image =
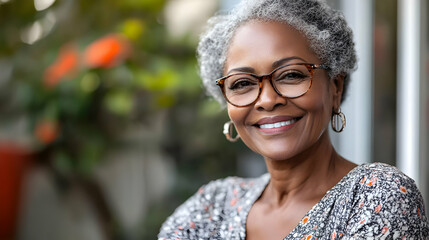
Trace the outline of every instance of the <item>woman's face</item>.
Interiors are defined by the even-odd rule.
[[[283,160],[295,157],[309,149],[320,141],[329,141],[328,137],[321,138],[324,134],[328,134],[327,129],[333,109],[337,109],[340,105],[342,86],[342,79],[335,81],[329,79],[326,70],[316,69],[314,72],[312,86],[306,94],[294,99],[288,99],[278,95],[267,80],[263,80],[262,92],[256,102],[249,106],[243,107],[238,107],[228,104],[228,113],[244,143],[254,151],[269,159],[276,160]],[[266,22],[254,20],[246,23],[237,29],[228,51],[224,71],[225,75],[237,72],[251,72],[259,75],[268,74],[277,66],[292,63],[304,62],[314,64],[323,64],[310,48],[307,39],[296,30],[286,24],[272,21]],[[283,122],[281,127],[275,127],[273,123]]]

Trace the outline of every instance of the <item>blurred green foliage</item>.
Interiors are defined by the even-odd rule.
[[[153,136],[164,153],[172,157],[177,167],[177,180],[172,192],[163,200],[152,204],[139,233],[143,239],[155,239],[161,223],[182,202],[198,189],[200,185],[212,179],[233,175],[236,171],[235,157],[238,150],[245,148],[243,144],[232,145],[225,140],[222,134],[222,125],[227,119],[226,112],[215,102],[205,97],[197,71],[195,52],[196,42],[190,38],[176,39],[170,38],[163,23],[163,10],[166,0],[96,0],[92,1],[76,0],[57,1],[48,10],[36,11],[32,1],[11,0],[0,5],[0,59],[1,67],[12,66],[12,74],[1,83],[0,96],[0,112],[12,120],[17,114],[23,114],[29,119],[30,125],[28,131],[32,137],[40,161],[49,165],[63,181],[73,177],[91,179],[94,169],[103,161],[109,148],[116,145],[123,130],[134,124],[146,124],[150,127],[153,116],[160,112],[167,112],[167,122],[163,136]],[[99,43],[97,53],[103,52],[106,39],[120,46],[118,52],[106,52],[101,58],[105,62],[99,65],[89,64],[87,59],[91,45]],[[115,234],[116,238],[126,239],[127,234],[120,229]],[[36,42],[34,31],[39,31]]]

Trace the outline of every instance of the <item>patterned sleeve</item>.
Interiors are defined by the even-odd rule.
[[[359,181],[357,198],[355,199],[353,213],[347,224],[347,232],[344,239],[429,239],[428,221],[425,212],[423,199],[414,181],[395,168],[390,168],[389,171],[381,171],[373,170],[367,174]]]
[[[187,201],[177,208],[173,214],[166,220],[162,226],[158,235],[158,240],[183,239],[206,239],[208,233],[213,231],[216,229],[206,229],[213,226],[207,226],[207,222],[212,220],[212,216],[214,216],[213,211],[217,211],[216,209],[225,196],[222,194],[217,194],[219,188],[225,185],[224,180],[216,180],[202,187],[191,197]]]

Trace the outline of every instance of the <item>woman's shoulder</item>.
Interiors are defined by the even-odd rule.
[[[402,193],[405,189],[399,187],[405,187],[407,186],[416,187],[415,181],[402,172],[397,168],[388,164],[382,163],[367,163],[358,166],[350,172],[348,179],[354,182],[358,185],[363,188],[367,187],[381,189],[386,188],[386,190],[390,190],[392,188],[398,188]]]
[[[348,185],[350,191],[344,191],[344,193],[353,196],[350,203],[350,217],[347,231],[353,236],[365,236],[375,229],[380,236],[389,236],[395,238],[399,236],[412,236],[420,238],[429,234],[428,223],[425,213],[424,201],[415,181],[395,167],[382,163],[369,163],[358,166],[351,172],[347,182],[344,186]]]
[[[354,169],[352,170],[363,174],[377,174],[381,175],[390,174],[399,175],[402,177],[409,178],[397,168],[394,166],[384,163],[379,162],[375,162],[373,163],[365,163],[358,166]]]
[[[384,163],[368,163],[355,167],[347,176],[343,184],[347,188],[353,191],[354,198],[368,198],[372,199],[375,197],[382,198],[385,200],[399,201],[397,200],[405,199],[408,201],[421,201],[422,197],[414,180],[395,167]]]
[[[249,198],[256,194],[259,194],[260,189],[264,188],[269,179],[269,174],[265,174],[255,178],[245,178],[233,176],[228,177],[221,179],[214,180],[200,187],[196,193],[187,200],[182,206],[191,204],[195,206],[199,206],[205,209],[207,205],[208,206],[214,206],[218,209],[222,209],[230,203],[228,202],[239,197],[245,197]]]
[[[222,221],[228,221],[227,216],[229,216],[228,212],[236,203],[241,197],[250,198],[258,194],[259,189],[265,186],[269,179],[269,175],[265,174],[257,178],[251,178],[229,177],[212,181],[207,184],[200,187],[196,193],[174,211],[174,212],[164,223],[159,234],[159,239],[177,239],[175,238],[192,239],[211,234],[210,229],[216,229]]]
[[[199,188],[198,193],[207,195],[208,194],[212,196],[227,194],[242,195],[254,190],[259,186],[265,186],[269,179],[269,174],[265,174],[255,178],[245,178],[233,176],[228,177],[211,181],[207,184]]]

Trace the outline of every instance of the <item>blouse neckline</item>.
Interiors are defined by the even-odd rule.
[[[249,199],[245,200],[245,205],[242,209],[240,216],[241,222],[241,227],[240,232],[245,234],[243,236],[239,236],[243,239],[246,239],[247,234],[246,227],[248,215],[251,208],[255,203],[261,196],[263,192],[266,188],[270,180],[270,174],[266,173],[259,178],[256,184],[255,189],[255,194]],[[325,202],[331,200],[330,196],[336,193],[341,186],[343,186],[343,183],[349,179],[353,174],[366,164],[362,164],[355,167],[346,174],[341,180],[325,193],[325,195],[314,205],[312,207],[303,217],[300,221],[287,236],[284,237],[283,240],[294,239],[297,237],[299,227],[303,224],[303,219],[312,214],[317,207],[321,205]],[[249,183],[253,185],[253,182]]]

